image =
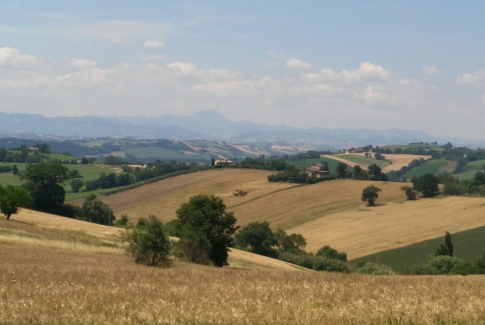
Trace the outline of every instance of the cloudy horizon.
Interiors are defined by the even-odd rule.
[[[93,115],[124,116],[142,115],[150,117],[167,114],[190,115],[200,111],[214,110],[234,121],[246,120],[273,125],[284,124],[297,127],[400,129],[418,129],[440,136],[476,139],[482,137],[485,120],[485,79],[484,44],[480,41],[484,23],[482,15],[485,4],[428,1],[424,4],[417,1],[393,4],[383,1],[338,3],[305,1],[297,5],[279,2],[232,4],[216,1],[154,4],[150,2],[107,1],[100,4],[90,1],[77,4],[52,1],[45,4],[29,1],[20,1],[13,4],[0,2],[0,112],[41,114],[48,117]]]

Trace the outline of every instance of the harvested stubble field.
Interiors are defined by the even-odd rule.
[[[297,186],[285,183],[269,183],[266,178],[268,172],[245,170],[226,169],[209,171],[185,175],[161,181],[144,187],[113,195],[107,198],[118,216],[126,212],[132,221],[154,214],[165,222],[175,218],[175,210],[191,196],[200,193],[212,193],[223,198],[229,211],[233,211],[241,226],[256,221],[268,221],[273,229],[282,228],[290,233],[294,232],[302,234],[307,240],[307,250],[315,252],[324,245],[329,245],[348,254],[351,259],[443,236],[445,231],[454,232],[462,231],[484,226],[483,209],[485,198],[476,198],[454,197],[407,201],[401,187],[404,183],[340,180],[328,181],[306,186]],[[369,208],[360,200],[362,189],[370,185],[375,185],[382,189],[376,207]],[[245,197],[233,197],[232,192],[236,189],[248,191]]]
[[[175,211],[180,207],[181,203],[186,202],[190,196],[202,193],[214,194],[223,198],[227,206],[232,206],[250,201],[270,194],[274,192],[297,186],[296,184],[282,183],[269,183],[267,177],[271,172],[265,171],[229,168],[192,173],[171,178],[128,191],[108,196],[104,198],[111,206],[118,216],[125,213],[135,222],[141,217],[147,217],[152,213],[165,222],[175,218]],[[237,190],[249,192],[245,196],[236,197],[232,194]],[[77,200],[70,202],[80,206],[84,200]]]
[[[422,158],[425,160],[431,159],[431,155],[422,155],[400,154],[382,154],[385,158],[393,163],[390,165],[388,165],[382,168],[382,172],[386,173],[392,171],[397,171],[404,167],[408,166],[413,160]],[[365,153],[353,153],[350,155],[365,157]],[[363,166],[366,167],[368,166]]]
[[[485,276],[450,277],[371,276],[275,270],[216,268],[176,263],[169,269],[152,268],[136,265],[125,256],[91,254],[41,248],[13,246],[0,246],[0,324],[215,324],[484,324],[485,314]]]

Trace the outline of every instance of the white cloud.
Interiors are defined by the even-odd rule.
[[[82,59],[72,58],[69,62],[70,65],[76,68],[82,68],[80,69],[87,68],[92,68],[96,66],[98,62],[87,59]]]
[[[481,96],[480,99],[481,103],[484,104],[485,104],[485,94]]]
[[[161,42],[157,40],[146,40],[144,43],[144,47],[147,48],[153,48],[151,49],[161,48],[164,44]]]
[[[365,99],[368,104],[374,101],[380,97],[381,97],[381,93],[378,92],[373,90],[373,86],[371,85],[369,85],[366,90],[364,96]]]
[[[483,86],[485,83],[485,69],[481,69],[483,70],[479,70],[474,73],[467,73],[462,75],[457,78],[457,82],[462,84],[466,84],[474,86]]]
[[[293,68],[306,69],[310,69],[314,66],[309,62],[301,61],[301,60],[294,58],[290,58],[292,59],[287,60],[285,64],[288,67]]]
[[[0,98],[1,110],[7,112],[25,111],[25,107],[34,107],[28,112],[52,115],[129,115],[140,114],[150,116],[170,113],[189,114],[202,110],[213,109],[221,112],[232,120],[250,119],[260,123],[279,124],[283,123],[296,126],[333,126],[381,128],[385,127],[422,128],[421,120],[438,119],[443,116],[441,121],[453,129],[452,116],[461,105],[453,106],[452,102],[435,103],[434,98],[438,90],[422,84],[411,78],[393,78],[392,73],[378,64],[365,62],[355,69],[336,71],[329,69],[321,71],[305,71],[295,76],[283,67],[276,75],[254,74],[250,75],[228,69],[199,67],[193,62],[178,61],[167,64],[156,64],[158,57],[141,57],[139,63],[121,63],[108,68],[99,68],[94,61],[79,58],[68,60],[70,69],[66,69],[66,62],[49,62],[38,69],[9,68],[0,70]],[[485,123],[481,117],[470,110],[466,117]],[[2,54],[2,64],[21,54],[14,52],[14,56]],[[444,107],[439,116],[435,114],[437,107]],[[485,95],[480,99],[485,103]],[[424,117],[417,121],[416,116]]]
[[[338,79],[347,81],[348,82],[354,82],[372,78],[383,79],[390,77],[390,72],[381,66],[368,62],[362,62],[358,69],[354,70],[343,70],[340,72],[336,72],[331,69],[324,69],[320,72],[325,78],[329,79],[338,80]]]
[[[17,49],[9,47],[2,47],[0,50],[0,65],[8,65],[17,68],[26,68],[35,66],[38,62],[35,56],[21,54]]]
[[[422,71],[427,75],[436,75],[441,73],[442,71],[436,67],[434,66],[423,66]]]

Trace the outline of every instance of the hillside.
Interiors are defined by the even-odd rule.
[[[200,193],[210,193],[223,197],[229,211],[234,212],[239,224],[243,226],[254,221],[268,221],[273,229],[281,227],[290,232],[300,233],[308,240],[307,250],[315,251],[325,244],[348,253],[350,259],[442,236],[445,231],[456,232],[471,229],[485,225],[482,211],[485,204],[485,198],[452,197],[406,201],[404,193],[400,189],[403,183],[339,180],[322,182],[314,185],[302,186],[285,183],[269,183],[265,177],[270,173],[265,171],[234,169],[213,170],[180,176],[121,193],[106,197],[118,216],[126,213],[132,221],[153,214],[165,221],[175,218],[175,210],[191,196]],[[368,208],[360,201],[362,189],[369,185],[375,185],[382,189],[376,207]],[[245,197],[236,197],[231,194],[237,189],[248,191]]]
[[[77,254],[100,254],[120,257],[124,255],[124,245],[120,239],[120,235],[124,230],[120,228],[105,226],[34,211],[27,209],[22,209],[19,214],[13,215],[9,222],[0,216],[0,245],[8,245],[8,247],[20,247],[32,249],[45,249],[42,253],[61,254],[68,252],[73,252]],[[246,252],[235,249],[231,249],[229,256],[229,262],[233,267],[244,268],[257,268],[291,270],[302,270],[285,262]],[[122,263],[131,262],[123,258]]]

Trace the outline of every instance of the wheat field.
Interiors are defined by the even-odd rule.
[[[433,238],[442,237],[447,230],[452,233],[471,229],[485,225],[485,219],[482,214],[485,198],[450,197],[407,201],[404,192],[400,189],[405,183],[346,180],[333,180],[305,186],[285,183],[271,183],[266,180],[269,172],[235,169],[222,169],[180,176],[107,197],[114,208],[117,216],[125,212],[133,223],[139,218],[154,214],[165,222],[173,219],[177,208],[191,196],[200,193],[211,193],[222,197],[229,211],[233,211],[240,227],[255,221],[268,221],[273,229],[282,228],[291,233],[301,233],[307,240],[307,250],[313,252],[325,245],[329,245],[348,254],[349,258],[356,258],[381,251],[400,247]],[[363,188],[373,184],[381,189],[376,207],[368,208],[360,199]],[[236,197],[231,193],[237,189],[248,191],[245,197]]]
[[[169,270],[136,265],[125,256],[93,254],[43,248],[14,246],[0,246],[0,324],[171,324],[484,324],[485,314],[485,276],[450,277],[436,276],[371,276],[276,270],[231,268],[217,268],[177,263]]]

